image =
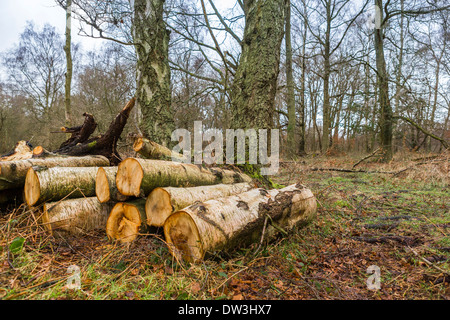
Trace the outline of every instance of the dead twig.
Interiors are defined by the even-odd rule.
[[[409,246],[407,246],[407,250],[408,248],[412,253],[426,264],[431,267],[437,270],[445,275],[450,276],[450,272],[443,269],[437,266],[425,258],[419,255],[414,249]]]
[[[377,148],[375,151],[368,155],[364,157],[357,162],[352,166],[352,170],[353,169],[361,163],[366,160],[376,155],[381,149],[382,148]]]

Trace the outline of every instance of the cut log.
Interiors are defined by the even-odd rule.
[[[82,168],[70,167],[55,167],[53,168],[45,168],[42,170],[31,168],[27,172],[24,189],[25,199],[28,206],[34,206],[49,201],[55,201],[67,198],[91,197],[95,196],[95,178],[99,167],[86,167]]]
[[[31,167],[36,166],[44,168],[48,168],[60,166],[61,167],[76,167],[109,166],[109,160],[102,156],[86,156],[84,157],[53,157],[42,159],[33,159],[14,161],[0,161],[0,190],[19,188],[23,188],[27,172]]]
[[[263,238],[269,239],[282,230],[287,232],[297,226],[307,225],[317,214],[316,200],[311,191],[300,185],[292,185],[285,188],[269,190],[261,189],[255,189],[233,196],[200,202],[178,211],[169,216],[164,225],[164,234],[170,250],[173,255],[180,259],[191,262],[200,262],[207,253],[211,254],[217,251],[227,251],[256,242],[261,242]]]
[[[145,209],[147,217],[147,224],[158,227],[162,227],[166,219],[174,212],[189,206],[200,200],[200,202],[209,200],[238,194],[249,190],[253,187],[248,183],[240,183],[236,184],[223,184],[185,188],[167,187],[162,188],[158,187],[151,192],[147,199]]]
[[[44,204],[44,212],[41,219],[41,222],[47,230],[53,234],[55,231],[68,233],[76,235],[81,234],[98,229],[105,230],[107,219],[113,206],[113,203],[104,204],[100,203],[95,197],[90,197],[88,198],[80,198],[54,202],[49,202]]]
[[[101,203],[105,203],[109,201],[123,202],[127,200],[129,197],[121,194],[118,190],[116,186],[116,176],[118,168],[117,166],[113,167],[100,167],[97,172],[96,177],[95,189],[97,198]]]
[[[210,185],[222,183],[227,184],[246,182],[250,183],[253,180],[248,176],[238,172],[216,168],[204,168],[196,165],[167,161],[131,158],[127,158],[119,164],[116,179],[116,184],[118,189],[121,194],[129,196],[148,196],[151,191],[157,187],[186,187],[204,185]]]
[[[47,150],[41,146],[38,146],[34,148],[32,152],[33,153],[32,157],[35,158],[41,158],[58,157],[69,157],[67,156],[61,155],[51,152]]]
[[[15,146],[14,150],[4,155],[0,156],[0,161],[13,161],[29,159],[32,157],[32,147],[29,143],[28,141],[22,141],[24,140],[17,142],[16,146]]]
[[[109,239],[119,241],[123,243],[133,242],[140,233],[144,232],[149,228],[146,222],[145,205],[145,199],[138,199],[128,202],[120,202],[115,205],[111,211],[106,224],[106,232]]]
[[[84,142],[75,144],[69,143],[54,151],[54,153],[73,156],[96,155],[101,155],[106,157],[110,161],[110,165],[116,165],[122,160],[117,150],[117,143],[130,115],[131,111],[135,104],[135,98],[132,98],[120,112],[111,123],[107,131],[103,134],[94,138],[90,138]]]
[[[185,156],[179,153],[173,151],[169,149],[150,140],[141,137],[137,137],[133,145],[133,149],[146,159],[171,160],[181,162],[187,160]]]

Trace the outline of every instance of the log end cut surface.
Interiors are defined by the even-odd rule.
[[[32,206],[37,203],[40,197],[40,182],[38,176],[35,171],[34,169],[30,168],[27,172],[25,181],[24,192],[25,198],[27,205],[31,207]]]
[[[116,184],[118,189],[121,194],[128,196],[139,196],[141,183],[144,173],[141,164],[135,159],[131,158],[127,158],[119,164],[117,173],[116,178]]]
[[[133,148],[135,152],[137,152],[141,151],[144,145],[144,142],[142,138],[137,138],[139,139],[136,139],[133,145]]]
[[[185,261],[194,262],[201,261],[204,256],[204,252],[199,233],[196,225],[190,215],[183,211],[177,211],[167,218],[166,222],[164,224],[164,234],[170,250],[174,256]]]
[[[131,242],[136,238],[139,232],[139,229],[142,222],[140,216],[139,210],[135,206],[124,203],[117,203],[113,208],[107,221],[106,230],[107,235],[110,239],[119,241],[124,243]]]
[[[97,172],[96,179],[95,189],[96,195],[98,199],[101,203],[109,202],[111,198],[110,189],[106,173],[104,169],[105,168],[100,167]]]
[[[152,191],[148,197],[146,202],[145,209],[147,217],[147,221],[149,225],[160,227],[164,225],[165,220],[170,216],[173,211],[173,208],[171,202],[171,197],[169,193],[162,188],[157,188]]]

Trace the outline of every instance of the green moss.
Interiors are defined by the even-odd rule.
[[[88,146],[90,149],[94,148],[96,146],[97,142],[98,141],[94,141],[90,143],[89,142]]]
[[[249,175],[252,179],[256,181],[259,186],[264,188],[269,189],[279,188],[282,185],[276,184],[268,177],[261,174],[261,169],[260,165],[246,163],[241,165],[237,165],[245,174]]]

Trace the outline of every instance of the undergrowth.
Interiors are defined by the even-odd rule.
[[[279,238],[257,250],[258,244],[212,257],[199,264],[186,264],[175,260],[169,252],[161,234],[142,235],[129,246],[110,242],[102,229],[79,236],[66,236],[50,235],[39,221],[40,209],[31,210],[23,206],[5,210],[0,218],[0,299],[7,299],[208,299],[450,299],[450,221],[449,160],[446,156],[414,161],[418,156],[401,154],[389,164],[382,164],[371,158],[358,165],[359,172],[312,171],[311,168],[350,168],[359,158],[349,156],[332,158],[312,157],[281,163],[279,174],[271,179],[274,185],[280,187],[300,182],[311,189],[317,198],[319,216],[310,225]],[[376,266],[380,269],[381,285],[380,290],[368,290],[369,266]],[[79,270],[80,288],[72,288],[74,270]],[[376,171],[391,173],[368,173]]]

